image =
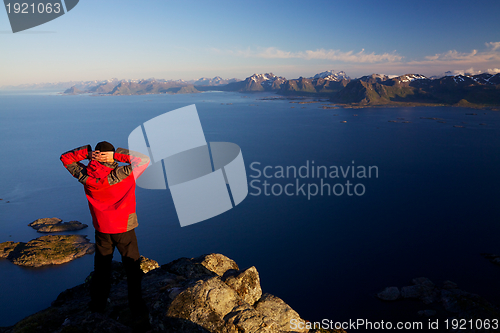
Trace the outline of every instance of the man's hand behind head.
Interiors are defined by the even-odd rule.
[[[114,153],[113,151],[110,151],[106,152],[100,152],[97,160],[102,163],[113,163],[114,161]]]
[[[92,152],[91,160],[95,160],[102,163],[113,163],[114,161],[114,153],[113,151],[103,152],[97,150]]]

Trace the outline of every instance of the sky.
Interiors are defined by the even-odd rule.
[[[0,86],[38,83],[112,79],[144,79],[154,77],[158,79],[187,80],[218,76],[243,79],[255,73],[271,73],[288,78],[309,77],[326,70],[344,71],[353,78],[374,73],[393,75],[415,73],[431,76],[450,71],[454,73],[500,72],[500,1],[423,0],[413,1],[362,1],[358,0],[328,1],[250,1],[89,0],[81,0],[75,8],[59,18],[23,32],[12,33],[6,10],[0,9]]]

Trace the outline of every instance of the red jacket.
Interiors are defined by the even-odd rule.
[[[118,148],[114,154],[115,163],[101,163],[93,161],[86,165],[80,162],[88,158],[92,152],[91,146],[87,145],[72,150],[62,154],[60,159],[69,172],[83,184],[88,201],[94,227],[99,232],[110,234],[122,233],[133,229],[138,226],[136,213],[135,180],[147,167],[149,163],[149,157],[145,155],[122,148]],[[124,166],[118,166],[117,162],[128,163]]]

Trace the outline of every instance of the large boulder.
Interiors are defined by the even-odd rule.
[[[267,293],[261,297],[261,298],[255,305],[255,309],[262,314],[270,319],[277,324],[278,329],[285,332],[291,332],[291,323],[293,319],[296,322],[304,322],[304,320],[300,318],[299,314],[295,311],[287,304],[280,298]],[[304,328],[305,329],[297,329],[293,332],[308,332],[308,329]]]
[[[199,263],[210,271],[214,272],[219,276],[223,276],[226,271],[231,270],[239,270],[238,264],[231,259],[221,254],[215,254],[211,254],[203,255],[199,257],[192,259],[193,263]]]
[[[201,326],[210,332],[221,332],[226,324],[224,317],[240,304],[242,304],[241,300],[238,296],[237,292],[221,281],[219,277],[212,277],[207,280],[200,280],[193,285],[177,295],[170,305],[166,313],[167,317],[183,319]]]
[[[226,284],[236,291],[243,300],[250,305],[252,305],[260,299],[262,295],[262,290],[260,284],[260,280],[259,275],[256,268],[253,266],[241,272],[237,271],[234,273],[226,275],[223,279]]]
[[[258,311],[248,304],[243,304],[232,309],[231,313],[228,314],[225,319],[227,323],[226,325],[228,332],[238,332],[245,333],[249,332],[260,333],[268,333],[281,332],[276,322],[271,318]]]

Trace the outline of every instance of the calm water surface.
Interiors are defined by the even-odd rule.
[[[255,265],[260,274],[263,290],[281,297],[306,319],[316,321],[326,318],[338,321],[361,318],[376,320],[417,320],[416,311],[421,309],[419,304],[400,306],[378,301],[374,295],[387,286],[405,286],[414,277],[425,276],[438,283],[450,279],[466,290],[479,294],[500,305],[500,291],[497,286],[500,270],[479,255],[483,252],[500,253],[500,213],[498,208],[500,177],[500,112],[441,107],[431,108],[321,109],[321,104],[296,104],[286,100],[259,100],[269,94],[208,93],[184,95],[114,96],[62,96],[50,93],[0,91],[0,151],[4,160],[0,165],[0,241],[27,241],[41,236],[26,225],[37,218],[54,217],[92,224],[82,186],[65,170],[59,160],[60,153],[79,146],[106,140],[125,148],[129,133],[140,124],[160,114],[191,104],[196,104],[207,141],[225,141],[237,143],[241,147],[249,181],[259,174],[250,165],[276,171],[278,166],[331,166],[377,166],[378,178],[323,179],[330,184],[364,184],[364,195],[319,196],[250,195],[236,208],[209,220],[185,228],[180,228],[169,192],[137,189],[139,225],[137,231],[141,253],[163,264],[180,257],[192,257],[211,252],[222,253],[233,259],[243,268]],[[81,283],[92,269],[93,256],[86,256],[64,265],[37,269],[22,268],[0,259],[0,326],[11,325],[26,316],[49,306],[61,291]],[[265,179],[276,191],[290,183],[296,184],[296,178],[261,178],[260,190]],[[318,184],[318,178],[298,178],[301,184]],[[77,232],[93,239],[92,227]],[[444,123],[420,117],[440,117]],[[258,193],[251,186],[250,193]]]

